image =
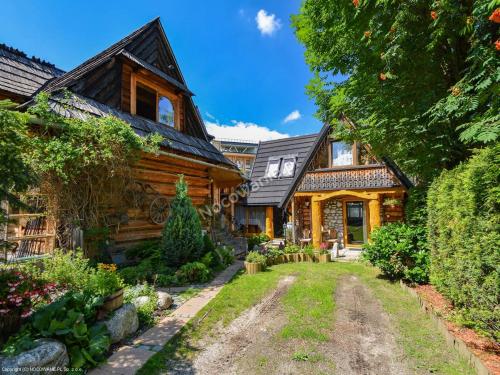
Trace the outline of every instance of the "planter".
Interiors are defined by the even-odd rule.
[[[122,306],[123,304],[123,295],[124,289],[122,288],[114,293],[106,297],[105,297],[103,305],[99,310],[98,313],[98,319],[102,319],[110,313],[116,310]]]
[[[22,320],[21,317],[21,313],[18,311],[12,311],[0,318],[0,344],[2,344],[13,334],[17,333],[20,329]]]
[[[292,254],[293,263],[294,262],[300,262],[300,254],[296,253]]]
[[[277,258],[277,264],[280,264],[285,263],[285,256],[283,255],[279,255]]]
[[[304,258],[303,261],[308,262],[314,262],[314,256],[312,256],[308,254],[304,254],[303,257]]]
[[[285,261],[286,263],[293,262],[293,254],[285,254]]]
[[[274,258],[270,257],[268,257],[267,256],[266,261],[267,266],[271,266],[275,264]]]
[[[319,255],[319,263],[326,263],[331,262],[331,254],[323,254]]]
[[[250,274],[255,274],[262,271],[262,264],[258,263],[245,262],[245,268],[247,273]]]

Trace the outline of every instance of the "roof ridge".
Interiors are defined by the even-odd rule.
[[[314,137],[318,136],[319,133],[314,133],[312,134],[302,135],[289,137],[281,138],[272,140],[262,141],[259,143],[265,144],[275,142],[285,141],[294,140],[302,138]]]
[[[15,48],[4,43],[0,43],[0,49],[2,49],[18,57],[20,57],[30,61],[50,68],[55,69],[61,72],[65,71],[57,67],[52,63],[46,60],[40,58],[33,55],[30,57],[23,51],[19,49]]]

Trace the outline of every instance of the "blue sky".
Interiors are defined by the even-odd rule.
[[[315,105],[305,94],[305,85],[312,76],[303,58],[303,48],[296,39],[290,24],[290,15],[298,12],[301,0],[228,0],[98,1],[9,1],[3,0],[0,16],[0,41],[51,62],[65,70],[69,70],[155,17],[160,17],[189,87],[196,94],[195,98],[209,130],[223,136],[253,139],[275,138],[284,135],[298,135],[317,132],[322,124],[314,117]],[[270,131],[261,128],[266,126]]]

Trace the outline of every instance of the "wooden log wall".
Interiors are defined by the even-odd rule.
[[[197,164],[167,156],[149,154],[145,153],[135,167],[133,171],[133,175],[136,181],[148,186],[145,202],[140,208],[130,207],[127,212],[128,223],[120,225],[119,230],[112,236],[116,248],[123,248],[145,239],[160,238],[163,225],[153,224],[149,214],[149,204],[155,197],[162,196],[172,201],[175,195],[175,184],[178,180],[178,175],[183,174],[188,186],[188,193],[194,205],[199,206],[209,204],[211,200],[210,181],[207,167]]]

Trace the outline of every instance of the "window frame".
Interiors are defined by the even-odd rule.
[[[282,157],[269,157],[268,159],[266,168],[264,176],[265,178],[278,179],[280,175],[282,161]],[[278,163],[278,167],[276,176],[268,176],[269,168],[271,164],[271,162],[275,162],[277,161]]]
[[[328,151],[329,159],[329,168],[336,168],[340,169],[345,168],[349,168],[353,166],[359,165],[358,156],[358,144],[357,142],[353,142],[351,146],[352,160],[352,164],[346,165],[337,166],[333,164],[333,144],[339,142],[348,143],[343,140],[339,139],[332,139],[329,143]]]
[[[155,121],[162,125],[170,127],[170,125],[164,124],[159,122],[159,98],[162,96],[167,98],[171,102],[174,109],[174,128],[179,131],[182,129],[180,120],[181,102],[181,94],[176,95],[167,89],[148,79],[135,73],[131,73],[131,86],[130,109],[130,113],[133,115],[137,115],[137,111],[136,107],[137,99],[136,92],[138,84],[152,91],[156,92],[156,117]]]

